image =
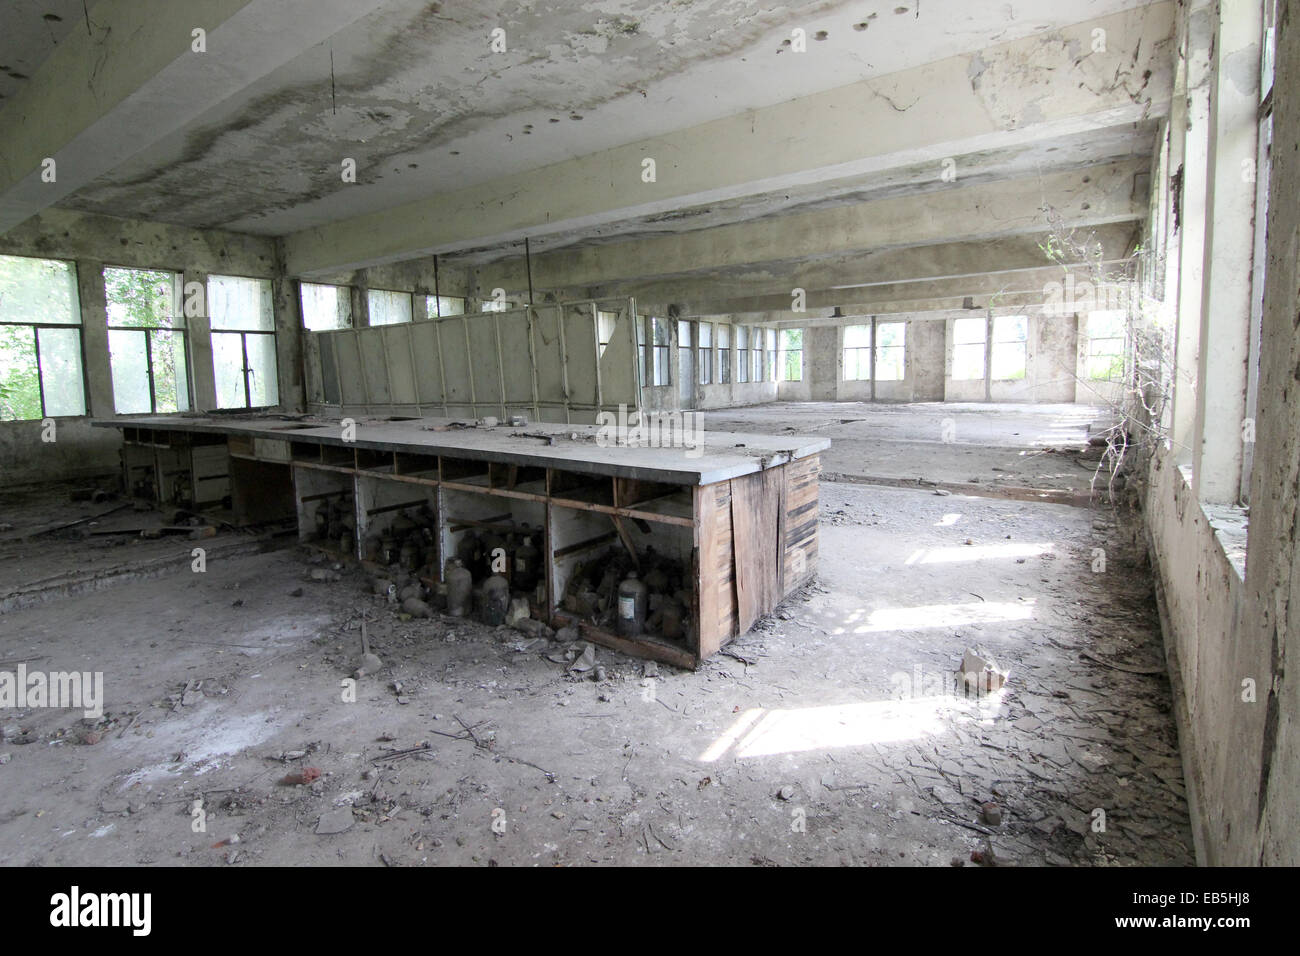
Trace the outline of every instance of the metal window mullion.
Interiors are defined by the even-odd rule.
[[[247,332],[240,331],[241,345],[241,350],[243,358],[243,379],[245,391],[245,409],[251,409],[251,386],[249,381],[250,367],[247,349]]]
[[[37,372],[38,390],[40,401],[40,409],[42,418],[47,417],[46,411],[46,407],[41,359],[41,351],[39,330],[34,329],[33,334],[33,341],[36,360]]]
[[[600,367],[601,361],[600,325],[599,318],[600,309],[594,299],[591,303],[595,346],[595,371],[596,403],[597,409],[603,409],[603,385]]]
[[[157,407],[155,381],[153,367],[152,344],[151,329],[142,331],[145,337],[146,351],[146,364],[149,387],[151,414],[157,414]]]

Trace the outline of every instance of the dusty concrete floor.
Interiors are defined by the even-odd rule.
[[[191,564],[191,549],[200,545],[212,557],[231,556],[260,550],[263,544],[248,534],[214,524],[215,535],[190,542],[186,535],[147,539],[136,533],[139,529],[157,529],[168,525],[176,515],[152,510],[141,511],[129,500],[115,495],[102,501],[72,501],[67,486],[53,485],[0,490],[0,613],[114,585],[119,579],[171,574]],[[112,482],[102,481],[85,486],[107,488]]]
[[[1004,864],[1191,864],[1190,833],[1153,601],[1126,528],[1101,511],[827,482],[822,489],[820,582],[694,674],[669,670],[647,678],[641,662],[600,649],[609,677],[601,683],[569,676],[516,632],[445,619],[400,621],[354,569],[332,584],[310,582],[311,557],[297,548],[210,560],[206,571],[131,582],[0,615],[0,670],[29,657],[28,668],[104,671],[107,715],[92,733],[75,710],[0,711],[0,864],[372,865],[805,864],[949,864],[989,850]],[[951,695],[948,679],[967,647],[983,647],[1012,671],[1004,692],[977,700]],[[359,622],[364,615],[385,670],[359,682],[356,703],[343,703],[340,682],[357,664]],[[980,804],[991,799],[1004,809],[1000,827],[980,824]],[[323,775],[309,786],[277,783],[308,765]],[[192,809],[201,799],[207,832],[194,833]],[[1094,547],[1106,549],[1107,571],[1094,574]],[[322,816],[347,832],[317,834]]]
[[[950,403],[880,404],[845,402],[807,403],[779,403],[702,413],[706,429],[780,434],[784,432],[818,434],[832,439],[832,446],[823,456],[824,480],[856,480],[895,485],[920,484],[976,494],[1065,501],[1087,500],[1095,493],[1106,493],[1108,471],[1093,486],[1103,448],[1089,448],[1089,438],[1103,434],[1112,421],[1106,408],[1069,404],[1030,405]]]

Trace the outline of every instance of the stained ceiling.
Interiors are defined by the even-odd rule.
[[[965,0],[756,4],[743,0],[606,0],[578,5],[569,0],[426,2],[391,0],[380,7],[62,200],[62,206],[103,214],[272,235],[286,234],[563,161],[628,142],[785,101],[1142,4],[1137,0],[1033,0],[978,4]],[[13,0],[0,14],[0,61],[29,77],[67,30],[94,22],[93,4],[83,11],[80,0]],[[1128,141],[1081,142],[1035,161],[1073,163],[1150,149],[1150,129],[1134,128]],[[839,197],[808,191],[796,201],[818,202],[900,185],[886,182],[838,185]],[[342,183],[338,164],[347,157],[357,160],[357,185]],[[790,33],[795,26],[805,31],[808,52],[795,52]],[[638,228],[695,227],[686,217]],[[25,81],[0,71],[0,93]],[[490,50],[495,29],[504,30],[505,53]],[[989,160],[1013,165],[1025,157],[1008,156]],[[240,52],[214,49],[209,56],[238,56]]]

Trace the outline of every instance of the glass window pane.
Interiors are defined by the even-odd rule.
[[[147,414],[152,412],[149,377],[146,331],[111,329],[108,333],[115,411],[119,414]]]
[[[719,324],[717,328],[717,336],[719,348],[727,348],[730,344],[730,326],[725,324]]]
[[[844,329],[844,348],[871,348],[871,326],[849,326]]]
[[[656,346],[669,346],[671,339],[670,327],[666,320],[659,318],[652,318],[652,327],[653,341]]]
[[[984,378],[985,362],[985,345],[981,342],[974,344],[959,344],[954,346],[952,376],[956,380],[980,380]]]
[[[0,325],[0,420],[41,419],[40,388],[38,381],[34,330],[29,326],[10,326]]]
[[[348,287],[308,283],[300,283],[300,294],[302,314],[304,327],[310,331],[322,331],[348,328],[351,324],[350,293]]]
[[[244,386],[242,334],[236,333],[214,332],[211,337],[218,408],[237,408],[248,407]]]
[[[879,347],[903,346],[905,337],[905,323],[901,322],[879,323],[876,329]]]
[[[991,367],[991,378],[999,380],[1021,379],[1025,377],[1027,360],[1025,343],[1006,342],[1008,343],[995,343],[992,350]]]
[[[712,346],[712,331],[713,327],[712,323],[701,323],[699,326],[699,345],[703,348],[708,348]]]
[[[425,296],[426,312],[426,318],[438,318],[465,314],[465,307],[466,301],[463,297],[445,296]]]
[[[603,355],[617,324],[618,312],[598,311],[597,316],[598,354]]]
[[[77,328],[57,329],[38,329],[41,378],[45,397],[45,414],[52,416],[80,416],[86,413],[82,369],[80,332]]]
[[[1126,312],[1122,311],[1096,311],[1089,313],[1087,321],[1087,335],[1092,338],[1122,338],[1126,332]]]
[[[678,321],[678,335],[679,347],[688,348],[692,345],[692,327],[689,321]]]
[[[976,318],[962,318],[954,320],[953,327],[953,340],[956,345],[969,344],[984,344],[986,335],[986,320],[983,316]]]
[[[994,318],[994,342],[1025,342],[1027,338],[1027,319],[1023,316],[999,316]]]
[[[904,364],[905,356],[903,347],[890,347],[877,350],[876,377],[877,381],[901,381],[904,377]]]
[[[370,326],[378,326],[408,323],[412,321],[411,295],[409,293],[384,290],[368,290],[368,297]]]
[[[0,256],[0,322],[80,325],[79,301],[74,265],[69,262],[24,257]]]
[[[106,267],[103,272],[105,285],[108,326],[123,328],[184,327],[183,311],[177,307],[177,274],[173,272]]]
[[[209,315],[212,329],[234,331],[241,330],[274,332],[274,315],[272,301],[272,283],[268,280],[240,277],[212,275],[208,280]]]
[[[250,407],[273,406],[279,404],[278,391],[278,378],[274,335],[250,334],[246,338],[250,374],[249,379],[249,387],[251,392]]]
[[[155,408],[159,413],[189,410],[185,339],[183,331],[156,330],[149,333],[154,381]]]

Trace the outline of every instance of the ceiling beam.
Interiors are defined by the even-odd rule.
[[[947,170],[961,180],[963,155],[1041,143],[1164,116],[1169,107],[1174,2],[1160,2],[1103,17],[674,132],[294,234],[286,239],[287,268],[304,277],[438,253],[444,254],[591,230],[613,223],[788,189],[870,175],[921,163],[933,163],[936,182]],[[655,181],[643,181],[644,159],[655,160]],[[1097,30],[1105,31],[1104,49],[1096,49]]]
[[[1056,283],[1064,283],[1067,274],[1073,273],[1076,283],[1095,283],[1099,274],[1111,278],[1124,275],[1129,263],[1127,259],[1093,262],[1097,271],[1076,267],[1069,270],[1057,265],[972,276],[887,284],[845,291],[812,291],[806,295],[804,316],[838,307],[846,314],[878,314],[894,311],[923,311],[915,303],[943,301],[956,303],[948,307],[961,308],[965,298],[973,298],[975,306],[1045,304],[1049,298],[1049,287]],[[791,296],[786,294],[729,299],[691,298],[672,301],[684,316],[787,312],[796,320],[800,314],[791,312]],[[638,303],[654,304],[652,300],[637,296]]]
[[[880,249],[812,261],[786,260],[733,270],[715,270],[661,279],[635,278],[605,282],[586,288],[583,293],[601,297],[629,295],[650,303],[688,303],[706,310],[709,303],[720,303],[719,312],[735,311],[729,304],[759,297],[790,301],[794,288],[802,289],[807,296],[824,294],[838,303],[862,296],[879,297],[879,288],[906,282],[969,278],[993,273],[1040,268],[1050,263],[1044,248],[1048,234],[1045,230],[1006,238],[971,242],[953,242]],[[1131,253],[1137,232],[1134,222],[1121,222],[1083,231],[1078,240],[1086,242],[1090,258],[1119,260]],[[535,282],[535,287],[550,289]]]
[[[532,257],[532,286],[539,289],[606,287],[619,280],[682,279],[717,270],[754,270],[761,274],[770,263],[833,257],[934,244],[987,243],[1032,233],[1038,239],[1057,226],[1079,230],[1137,221],[1147,214],[1147,198],[1137,181],[1149,174],[1149,162],[1145,158],[1022,179],[943,188],[901,196],[671,235],[568,248]],[[511,292],[528,286],[524,261],[517,258],[476,269],[480,289],[502,288]],[[962,272],[985,272],[1003,267],[987,254]],[[845,276],[859,282],[873,278],[868,268]]]

